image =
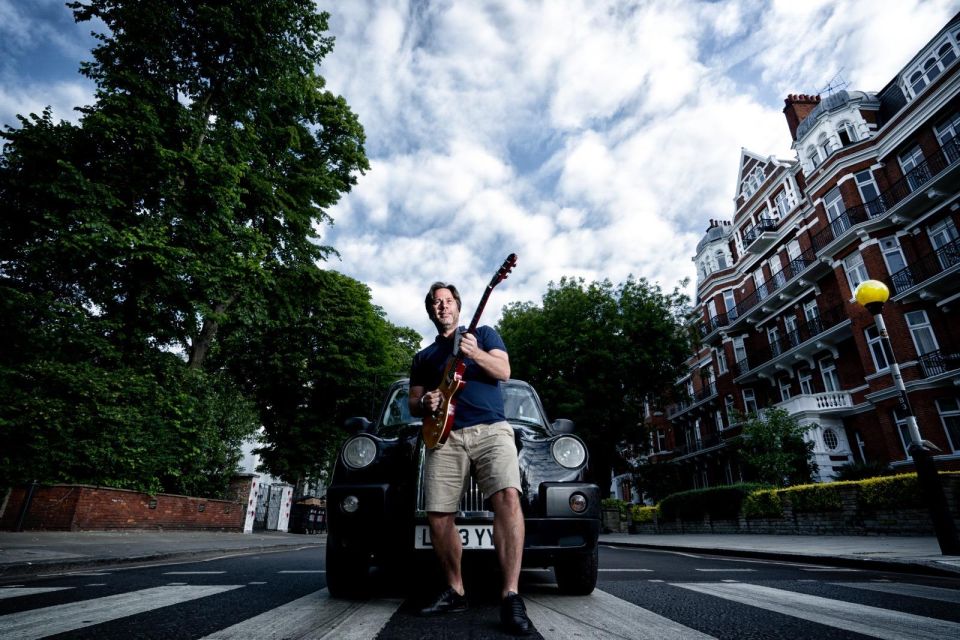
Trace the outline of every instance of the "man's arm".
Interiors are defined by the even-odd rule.
[[[421,386],[412,386],[409,388],[408,399],[408,407],[411,415],[415,417],[421,417],[425,413],[421,409],[421,397],[423,397],[425,393],[425,387]],[[427,401],[424,398],[424,403]]]
[[[506,351],[496,348],[486,351],[479,347],[476,336],[470,333],[466,333],[461,336],[460,349],[464,356],[471,359],[489,376],[500,381],[510,380],[511,371],[509,357]]]

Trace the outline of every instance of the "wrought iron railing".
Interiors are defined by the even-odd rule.
[[[752,368],[758,366],[807,341],[842,322],[847,319],[842,305],[827,310],[802,323],[793,331],[787,333],[783,339],[776,340],[766,347],[751,350],[751,355],[737,362],[736,367],[738,376],[745,374]],[[751,367],[750,360],[754,363]]]
[[[761,217],[757,223],[747,228],[743,233],[743,238],[744,246],[747,247],[753,243],[762,233],[775,230],[777,225],[777,220],[772,218]]]
[[[960,237],[938,249],[923,256],[903,269],[892,274],[888,281],[894,294],[899,294],[955,266],[960,263]]]
[[[960,139],[953,137],[944,143],[941,148],[931,155],[873,200],[861,205],[851,207],[825,227],[812,236],[812,247],[817,254],[826,246],[853,226],[884,214],[946,168],[960,159]]]
[[[960,369],[960,349],[954,348],[943,348],[926,353],[920,356],[919,360],[924,377],[931,377],[955,370]]]

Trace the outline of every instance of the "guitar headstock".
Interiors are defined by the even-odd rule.
[[[506,279],[517,263],[517,256],[515,253],[511,253],[505,260],[497,272],[492,279],[490,285],[492,287]]]

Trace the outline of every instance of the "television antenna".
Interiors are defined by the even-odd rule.
[[[842,74],[844,69],[843,67],[829,80],[825,86],[818,90],[818,95],[827,96],[844,89],[849,85],[849,82],[845,80]]]

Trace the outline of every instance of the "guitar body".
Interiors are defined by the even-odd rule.
[[[459,351],[459,333],[454,344],[453,354],[447,362],[441,382],[437,389],[441,394],[441,402],[436,411],[423,416],[421,434],[423,440],[427,448],[434,449],[444,445],[454,424],[456,405],[456,397],[467,384],[464,378],[466,365]],[[504,262],[487,287],[467,332],[476,334],[476,329],[481,315],[491,292],[498,283],[505,279],[516,264],[517,256],[511,253]]]
[[[442,395],[441,403],[436,411],[423,417],[422,436],[427,447],[431,449],[438,448],[444,445],[447,440],[454,423],[456,404],[456,396],[467,384],[463,377],[465,369],[465,363],[460,359],[453,357],[448,362],[440,385],[438,389]]]

